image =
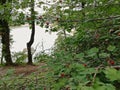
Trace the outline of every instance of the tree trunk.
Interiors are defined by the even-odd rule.
[[[30,40],[27,44],[28,56],[28,64],[32,65],[33,64],[32,59],[31,47],[34,41],[35,31],[35,20],[34,22],[35,17],[35,15],[34,11],[35,13],[34,8],[34,0],[31,0],[31,21],[32,19],[31,24],[32,30]]]
[[[13,64],[11,56],[10,45],[10,30],[9,25],[7,21],[8,20],[3,19],[1,20],[0,21],[0,26],[2,34],[2,57],[3,55],[2,59],[4,56],[6,63],[6,65],[12,65]],[[6,0],[1,0],[0,3],[2,5],[4,5],[6,2]],[[11,0],[8,1],[11,2]]]
[[[7,21],[3,20],[0,20],[0,23],[2,30],[1,29],[2,35],[2,52],[4,59],[5,57],[6,65],[12,65],[13,64],[11,56],[10,45],[10,29]]]

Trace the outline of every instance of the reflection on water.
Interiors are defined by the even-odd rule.
[[[25,26],[16,27],[12,28],[11,35],[13,35],[13,37],[12,37],[15,42],[13,44],[11,50],[11,51],[15,52],[14,51],[16,52],[21,51],[26,48],[26,44],[29,40],[30,38],[31,30],[30,30],[28,25],[23,25]],[[55,40],[57,37],[56,33],[52,33],[50,34],[47,32],[44,31],[46,30],[40,27],[41,26],[36,26],[35,39],[34,43],[32,47],[35,48],[38,44],[38,49],[36,50],[41,51],[42,49],[47,50],[45,49],[50,49],[54,44]],[[44,47],[41,47],[42,46]]]

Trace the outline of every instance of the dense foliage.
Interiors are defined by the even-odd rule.
[[[51,2],[46,3],[43,1],[39,2],[39,4],[47,4],[44,8],[46,12],[44,15],[38,16],[40,17],[33,19],[36,20],[37,18],[37,24],[48,29],[45,31],[55,31],[59,32],[58,37],[55,43],[54,53],[53,51],[50,56],[43,53],[39,55],[39,54],[34,58],[38,60],[43,61],[47,64],[44,68],[47,68],[47,72],[43,75],[44,79],[39,80],[38,78],[36,79],[37,83],[37,85],[34,81],[27,84],[23,84],[21,85],[26,85],[26,87],[23,86],[25,90],[29,89],[34,90],[34,89],[39,90],[119,90],[120,78],[119,76],[120,72],[119,59],[120,61],[119,55],[120,57],[119,51],[120,53],[120,25],[119,27],[120,21],[120,10],[119,6],[120,2],[119,0],[59,0],[59,1],[52,4],[49,3]],[[7,79],[6,75],[1,82],[1,89],[8,86],[2,86],[2,84],[9,84],[13,89],[15,84],[17,83],[15,82],[11,84],[11,80],[10,82],[5,82],[5,79],[8,80]],[[31,21],[30,18],[27,18],[28,21]],[[42,76],[38,74],[39,79]],[[29,77],[29,78],[33,78],[36,76],[31,76],[33,77]],[[25,2],[24,4],[20,4],[23,5],[27,5]],[[17,77],[15,80],[19,80]],[[23,81],[25,80],[24,78]],[[42,84],[43,86],[40,85]]]
[[[70,90],[116,90],[119,83],[119,78],[117,78],[119,74],[119,70],[118,71],[112,68],[120,69],[116,66],[119,65],[119,58],[120,45],[119,41],[120,37],[120,30],[119,26],[120,14],[118,7],[120,2],[117,0],[110,1],[108,0],[86,0],[88,1],[82,0],[73,0],[75,1],[65,0],[67,1],[63,1],[59,2],[51,7],[45,15],[46,16],[47,16],[50,23],[49,27],[51,31],[61,30],[64,34],[62,36],[61,33],[56,43],[56,47],[51,60],[48,61],[48,65],[51,70],[54,71],[50,74],[54,81],[53,80],[52,89],[55,90],[65,90],[63,89]],[[72,30],[75,32],[72,36],[68,35],[64,32],[71,32]],[[52,20],[48,18],[53,18]],[[115,79],[112,78],[114,77]]]

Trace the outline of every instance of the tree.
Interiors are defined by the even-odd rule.
[[[120,13],[118,11],[120,10],[116,9],[119,7],[119,0],[114,1],[110,1],[102,0],[104,1],[98,0],[80,0],[82,1],[76,0],[73,1],[69,0],[61,0],[59,3],[59,1],[55,4],[50,7],[47,11],[45,15],[51,24],[53,24],[50,28],[51,31],[55,31],[62,30],[60,29],[70,32],[73,28],[76,32],[74,37],[77,37],[78,41],[76,39],[76,45],[79,45],[75,48],[81,48],[80,45],[80,38],[85,37],[85,34],[89,34],[89,32],[94,32],[91,34],[95,34],[92,36],[95,36],[99,34],[100,31],[103,34],[109,33],[109,30],[112,28],[116,28],[112,31],[114,31],[119,28],[119,15]],[[89,44],[88,42],[87,44]],[[79,49],[78,51],[80,51]]]
[[[17,0],[1,0],[0,3],[0,29],[2,33],[2,56],[3,57],[4,57],[7,65],[11,65],[13,64],[11,56],[10,47],[10,30],[9,26],[13,26],[18,25],[16,26],[20,25],[25,24],[26,21],[25,18],[26,13],[23,11],[18,11],[19,9],[23,9],[28,8],[29,0],[26,0],[25,2]],[[0,58],[2,59],[4,59],[2,58]],[[18,6],[19,5],[21,6]]]
[[[103,89],[104,90],[110,87],[109,86],[105,87],[108,83],[112,87],[114,87],[110,90],[115,90],[115,86],[112,82],[107,82],[106,84],[106,80],[101,80],[103,73],[100,72],[102,71],[99,72],[98,68],[101,67],[101,69],[107,66],[119,65],[120,47],[120,42],[119,44],[120,36],[120,30],[119,26],[120,14],[119,10],[120,10],[119,6],[120,2],[119,0],[59,0],[63,3],[57,2],[59,3],[52,6],[52,7],[48,9],[48,11],[45,15],[51,23],[52,24],[52,30],[56,29],[57,32],[59,29],[63,29],[69,32],[73,29],[77,32],[72,36],[67,37],[64,41],[63,38],[56,43],[59,44],[56,48],[60,50],[55,51],[53,57],[49,62],[48,60],[49,68],[53,71],[51,76],[54,81],[53,81],[52,85],[52,89],[67,89],[65,88],[80,90],[84,89],[86,90],[90,89],[91,90]],[[104,83],[103,87],[98,85],[99,86],[95,87],[97,82]],[[59,16],[59,20],[57,19],[56,21],[56,16]],[[97,72],[94,73],[94,71],[97,67]],[[67,48],[63,46],[67,44]],[[68,48],[69,50],[67,51],[64,49]],[[85,68],[86,70],[82,69]],[[84,73],[81,72],[83,71]],[[112,75],[107,75],[110,76]]]
[[[22,1],[17,0],[13,0],[12,3],[3,0],[3,2],[6,4],[2,5],[1,5],[3,9],[3,11],[6,7],[11,10],[10,11],[10,12],[5,11],[7,12],[6,14],[4,11],[2,12],[2,9],[0,13],[3,13],[4,13],[4,15],[0,17],[1,20],[3,20],[3,18],[8,22],[8,26],[9,25],[15,26],[18,25],[16,26],[26,24],[26,22],[30,24],[30,28],[32,28],[32,31],[30,40],[27,44],[28,54],[28,64],[32,64],[32,60],[31,47],[34,41],[35,27],[35,16],[34,5],[35,1],[33,0],[29,1],[31,0],[24,0],[26,1],[20,0]],[[29,14],[28,12],[24,12],[25,10],[26,9],[30,7],[31,9],[29,10],[31,13],[30,17],[26,17],[30,15]],[[5,51],[4,49],[3,49],[5,52],[3,54],[7,52],[8,54],[8,50]],[[10,43],[6,40],[3,41],[8,43]],[[7,32],[6,30],[6,32],[10,34],[10,31]],[[21,9],[22,9],[22,11],[17,11]],[[10,44],[6,44],[9,46],[10,48]],[[10,3],[11,5],[11,6],[9,5]],[[5,35],[4,38],[6,38]],[[18,5],[19,3],[19,7]],[[13,15],[10,15],[11,14]],[[4,46],[5,48],[5,45]]]
[[[11,56],[10,45],[10,30],[8,22],[4,17],[4,19],[0,19],[0,26],[2,34],[2,52],[4,59],[5,57],[6,65],[12,65],[13,64]],[[0,4],[1,6],[6,4],[7,2],[7,0],[2,0],[1,2],[0,0]],[[9,14],[10,16],[10,13]]]
[[[30,5],[31,11],[30,9],[31,13],[31,23],[30,23],[32,31],[31,34],[30,40],[27,44],[28,56],[28,64],[33,64],[32,59],[31,47],[34,41],[35,29],[35,12],[34,8],[35,4],[34,6],[35,1],[33,0],[31,0],[31,5],[30,3],[31,7]]]

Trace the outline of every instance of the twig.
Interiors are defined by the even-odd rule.
[[[97,74],[99,70],[103,65],[102,64],[100,65],[96,68],[96,72],[95,72],[93,77],[92,84],[96,81],[95,80]]]
[[[120,65],[115,65],[117,66],[111,66],[109,67],[114,68],[118,70],[120,69]]]
[[[100,21],[108,19],[111,19],[120,18],[120,15],[115,15],[117,16],[111,16],[103,18],[101,18],[89,19],[85,21],[79,20],[58,20],[58,22],[84,22],[82,23],[87,22]]]

